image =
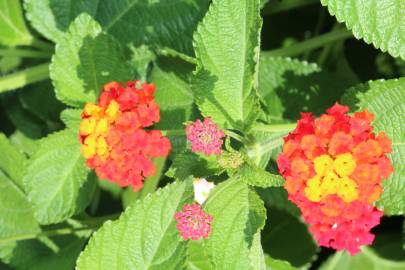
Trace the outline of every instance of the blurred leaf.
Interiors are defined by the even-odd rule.
[[[18,92],[19,98],[22,105],[26,110],[28,110],[40,119],[54,126],[58,123],[59,119],[59,115],[62,110],[64,106],[60,101],[56,99],[54,91],[50,81],[45,81],[33,84]]]
[[[260,13],[259,0],[245,0],[241,1],[225,0],[214,0],[207,14],[194,35],[195,50],[197,58],[197,69],[193,78],[193,91],[200,110],[205,117],[212,117],[213,121],[222,127],[230,127],[240,129],[248,128],[245,122],[254,112],[257,84],[256,80],[258,67],[260,31],[262,23]]]
[[[83,247],[87,240],[86,238],[81,238],[74,236],[58,236],[51,239],[53,243],[56,247],[56,251],[50,248],[42,242],[38,240],[29,240],[17,242],[17,244],[8,260],[10,265],[16,270],[70,270],[74,268],[76,260]]]
[[[285,211],[294,216],[299,217],[300,215],[300,210],[293,203],[288,200],[288,196],[287,191],[283,188],[279,187],[281,188],[260,188],[256,189],[258,193],[264,201],[267,207],[270,208],[277,208],[277,209]]]
[[[16,148],[12,145],[4,134],[0,133],[0,169],[8,178],[12,179],[21,190],[23,186],[22,178],[23,179],[24,172],[26,160],[25,156]]]
[[[394,57],[400,57],[405,60],[405,17],[403,12],[405,9],[405,2],[401,0],[358,1],[356,0],[321,0],[322,5],[327,6],[331,15],[334,15],[339,22],[344,22],[347,28],[351,30],[357,39],[363,39],[368,44],[372,43],[375,47],[380,49],[384,52],[388,51]]]
[[[38,149],[39,145],[38,140],[35,140],[30,138],[26,136],[21,132],[17,130],[17,131],[12,134],[9,138],[11,144],[17,148],[22,152],[23,152],[28,156],[30,156]]]
[[[2,0],[0,3],[0,43],[9,46],[25,45],[29,45],[33,39],[26,27],[23,16],[20,1],[18,0]]]
[[[55,53],[50,68],[50,75],[54,85],[57,98],[69,105],[77,107],[81,107],[86,102],[95,102],[97,97],[105,83],[112,81],[119,81],[124,82],[132,78],[131,70],[125,59],[125,55],[119,44],[117,44],[113,38],[108,35],[101,33],[101,27],[88,14],[82,14],[73,22],[69,28],[69,32],[64,35],[57,44]]]
[[[9,72],[10,71],[11,71],[19,66],[21,62],[21,58],[20,57],[12,56],[3,56],[5,57],[0,57],[0,74]]]
[[[362,110],[366,108],[375,115],[375,119],[373,123],[376,135],[383,130],[392,141],[393,152],[388,156],[391,158],[394,168],[394,172],[388,180],[382,182],[384,189],[380,199],[377,203],[377,207],[389,215],[395,215],[404,214],[405,210],[405,183],[403,180],[405,177],[405,127],[403,119],[405,112],[405,77],[400,79],[371,81],[365,84],[359,85],[348,90],[342,100],[344,104],[348,104],[352,110]]]
[[[24,177],[24,185],[30,201],[33,205],[35,216],[40,224],[49,224],[61,222],[75,214],[81,212],[89,203],[92,196],[95,185],[95,179],[94,175],[90,174],[80,150],[80,145],[76,131],[66,129],[60,132],[52,134],[42,140],[38,150],[30,159],[27,171]]]
[[[6,137],[0,133],[0,220],[1,227],[0,234],[0,258],[4,259],[6,257],[11,253],[15,245],[14,241],[23,235],[36,235],[40,230],[39,226],[34,217],[30,205],[22,188],[21,187],[21,174],[24,170],[25,164],[25,159],[22,153],[21,153],[10,144]]]
[[[184,269],[183,265],[186,253],[186,242],[182,240],[176,228],[174,216],[176,211],[180,209],[184,203],[190,200],[192,196],[192,191],[191,178],[189,180],[168,185],[134,204],[128,207],[118,220],[113,222],[107,221],[97,233],[93,235],[89,243],[78,259],[77,266],[77,270],[120,269]]]
[[[356,254],[355,256],[351,256],[345,251],[336,253],[327,260],[320,268],[320,270],[341,270],[364,269],[387,270],[394,270],[405,269],[405,260],[398,261],[396,260],[390,260],[386,258],[381,257],[375,250],[367,246],[362,248],[360,253]]]
[[[300,267],[308,264],[314,257],[317,252],[317,247],[305,224],[300,221],[297,217],[291,215],[285,211],[281,211],[275,208],[270,208],[268,212],[268,221],[262,235],[262,242],[265,252],[275,259],[288,261],[292,265],[296,267]]]
[[[298,269],[292,266],[291,265],[291,264],[286,261],[278,260],[272,258],[268,255],[266,253],[265,257],[265,261],[267,268],[267,270],[295,270]]]
[[[121,43],[126,44],[131,43],[137,46],[144,44],[158,45],[163,47],[167,46],[180,51],[192,54],[192,35],[198,22],[207,10],[209,2],[208,0],[190,0],[186,1],[160,0],[151,2],[143,0],[124,0],[106,1],[90,0],[86,1],[74,0],[63,1],[53,0],[25,0],[25,4],[27,12],[27,16],[36,30],[55,42],[60,40],[70,23],[80,14],[84,12],[95,18],[100,24],[104,31],[116,37]]]
[[[38,118],[29,111],[23,108],[21,103],[18,97],[17,93],[8,93],[0,96],[2,103],[4,109],[8,117],[15,127],[25,135],[30,138],[34,139],[42,137],[43,135],[47,133],[48,129],[45,123]]]

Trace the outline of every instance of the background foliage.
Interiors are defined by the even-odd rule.
[[[0,269],[61,269],[261,269],[340,269],[405,269],[405,255],[403,239],[403,216],[405,209],[405,78],[405,2],[401,0],[212,0],[121,0],[109,1],[87,0],[1,0],[0,8]],[[366,108],[376,115],[374,126],[377,131],[385,131],[393,141],[392,161],[396,172],[384,184],[385,191],[376,205],[386,213],[380,225],[373,230],[377,237],[374,244],[355,256],[318,247],[301,219],[299,210],[289,202],[275,163],[284,136],[292,129],[301,112],[310,111],[318,115],[337,101],[349,105],[352,112]],[[77,135],[83,103],[96,100],[103,85],[111,80],[124,81],[134,79],[152,82],[157,86],[156,98],[161,110],[161,121],[153,127],[164,131],[170,139],[173,147],[170,157],[156,160],[157,174],[147,179],[142,191],[123,190],[111,183],[96,177],[84,164]],[[219,166],[217,158],[206,158],[188,151],[183,130],[184,122],[207,116],[234,135],[226,146],[242,153],[243,163],[238,170],[226,170]],[[203,207],[214,217],[212,232],[206,241],[184,242],[178,235],[172,215],[186,202],[192,202],[192,176],[207,177],[218,184]]]

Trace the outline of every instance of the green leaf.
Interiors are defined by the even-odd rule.
[[[34,218],[32,211],[24,192],[21,187],[21,174],[24,170],[25,160],[24,155],[12,146],[4,135],[0,133],[0,151],[1,155],[0,160],[0,222],[1,226],[0,235],[0,246],[2,247],[3,243],[11,244],[12,249],[12,243],[14,238],[18,238],[19,235],[32,234],[37,234],[40,230],[38,224]]]
[[[0,74],[3,74],[13,70],[14,69],[18,67],[21,63],[21,58],[19,57],[14,56],[10,56],[6,55],[8,56],[0,57]]]
[[[241,1],[225,0],[214,0],[206,16],[194,36],[195,51],[197,58],[197,69],[193,78],[193,89],[197,103],[203,115],[207,117],[212,117],[213,121],[223,127],[231,127],[241,129],[247,128],[243,122],[249,117],[255,106],[257,66],[259,55],[259,38],[262,21],[260,17],[259,0],[245,0]]]
[[[21,132],[17,130],[17,131],[12,134],[9,138],[11,144],[24,153],[28,156],[32,156],[32,155],[38,148],[38,140],[35,140],[30,138],[26,136]]]
[[[187,269],[190,270],[210,270],[214,269],[213,266],[204,249],[202,240],[198,241],[189,241],[187,247]]]
[[[124,44],[131,43],[137,46],[144,44],[150,44],[162,46],[167,46],[180,51],[192,54],[192,35],[198,22],[206,11],[208,7],[209,0],[193,0],[185,1],[163,0],[148,2],[141,0],[129,0],[105,1],[91,0],[87,1],[71,0],[67,1],[47,0],[24,0],[28,18],[36,30],[55,42],[60,39],[70,22],[74,20],[80,13],[84,12],[95,18],[100,24],[104,30],[115,37]]]
[[[315,64],[290,58],[274,57],[270,57],[262,54],[260,58],[259,79],[259,86],[258,90],[262,100],[266,106],[267,111],[266,116],[269,120],[276,121],[281,121],[283,118],[283,114],[286,110],[283,100],[280,93],[282,91],[288,91],[291,76],[298,78],[302,81],[312,74],[320,71],[320,68]]]
[[[216,161],[216,157],[207,157],[193,153],[189,152],[185,152],[177,155],[176,156],[172,164],[169,169],[166,173],[166,175],[172,178],[180,179],[184,179],[191,175],[195,177],[205,177],[210,176],[217,173],[221,171],[220,170]]]
[[[156,62],[151,74],[150,79],[156,86],[155,99],[159,106],[161,111],[161,119],[155,128],[168,130],[173,129],[184,129],[183,123],[190,119],[194,98],[188,82],[192,72],[192,66],[179,61],[170,61],[167,59],[160,59],[160,61]]]
[[[180,210],[183,204],[191,199],[192,195],[192,189],[191,180],[189,180],[168,185],[134,204],[128,207],[118,220],[113,222],[108,221],[103,225],[101,229],[94,234],[86,248],[79,258],[77,265],[77,270],[122,269],[184,269],[184,264],[187,242],[182,240],[176,228],[174,216],[176,211]]]
[[[69,32],[64,35],[57,44],[55,53],[50,68],[50,75],[54,85],[57,98],[69,105],[78,107],[82,106],[85,102],[95,102],[97,97],[105,83],[112,81],[120,81],[124,82],[132,78],[131,70],[125,59],[125,55],[121,47],[113,38],[108,35],[101,33],[101,27],[88,14],[82,14],[76,18],[69,28]]]
[[[55,43],[62,39],[70,24],[80,13],[84,12],[92,16],[94,16],[98,6],[98,1],[96,0],[85,1],[71,0],[66,1],[46,0],[24,0],[24,7],[26,11],[26,15],[32,26],[40,33],[50,40],[54,41]]]
[[[361,269],[396,270],[405,269],[405,261],[388,260],[379,256],[372,248],[367,247],[363,247],[360,253],[354,256],[350,256],[347,252],[338,252],[334,255],[329,258],[320,268],[320,270],[342,270]]]
[[[75,214],[83,211],[90,201],[95,185],[95,180],[87,167],[81,153],[77,132],[70,130],[66,130],[50,135],[41,141],[38,151],[30,159],[27,171],[24,177],[24,185],[30,201],[33,205],[35,216],[40,224],[49,224],[61,222]]]
[[[268,208],[272,207],[285,211],[294,216],[299,217],[300,215],[300,211],[295,204],[288,200],[288,195],[287,191],[283,188],[279,187],[281,188],[260,188],[256,189],[261,198],[263,199],[265,203]]]
[[[132,45],[130,48],[132,55],[131,54],[131,59],[129,63],[131,66],[135,71],[135,77],[140,81],[146,81],[148,77],[148,74],[150,70],[150,64],[154,59],[155,61],[155,55],[149,47],[145,45],[143,45],[136,47]]]
[[[57,126],[59,119],[59,115],[62,110],[64,106],[60,101],[56,99],[51,82],[49,80],[34,84],[33,84],[18,92],[19,99],[23,107],[30,112],[46,123],[51,126]]]
[[[45,135],[47,130],[44,122],[39,119],[29,111],[23,108],[21,103],[18,97],[17,93],[8,93],[0,96],[2,103],[2,107],[10,120],[17,129],[30,138],[36,139],[41,137]]]
[[[24,22],[20,1],[16,0],[2,0],[0,3],[0,43],[7,46],[28,45],[32,42],[32,37],[28,31]]]
[[[253,237],[252,230],[245,231],[247,226],[249,215],[249,190],[247,185],[240,181],[234,179],[230,179],[218,185],[217,185],[210,195],[204,207],[206,212],[213,216],[212,229],[208,238],[204,240],[204,249],[214,265],[214,269],[250,269],[249,249],[252,244]]]
[[[17,270],[70,270],[74,268],[78,256],[87,240],[85,237],[77,237],[73,235],[67,236],[58,236],[51,239],[54,248],[52,249],[39,240],[29,240],[17,242],[17,244],[12,253],[8,263]]]
[[[262,242],[265,252],[275,259],[283,260],[287,261],[296,267],[306,266],[314,257],[318,249],[305,224],[297,217],[293,216],[286,212],[275,208],[270,208],[269,212],[267,225],[262,234]]]
[[[330,14],[335,16],[339,22],[344,22],[347,28],[351,30],[357,39],[363,39],[368,44],[372,43],[375,47],[380,49],[384,52],[388,51],[393,57],[400,57],[405,60],[405,16],[404,17],[405,3],[403,0],[387,0],[369,1],[347,0],[321,0],[322,5],[327,6]]]
[[[390,178],[382,183],[384,190],[380,199],[377,203],[377,207],[382,210],[388,215],[397,215],[405,213],[405,183],[403,180],[405,177],[405,127],[403,122],[403,118],[405,114],[405,77],[400,79],[371,81],[365,84],[357,86],[348,90],[346,96],[342,99],[343,103],[350,105],[352,110],[362,110],[366,108],[376,116],[373,124],[376,135],[383,130],[391,140],[393,151],[389,156],[391,159],[394,167],[394,171]]]
[[[319,115],[336,102],[344,93],[344,92],[351,84],[346,78],[342,79],[336,74],[323,71],[315,64],[288,58],[276,57],[272,57],[262,54],[260,63],[259,84],[259,92],[261,100],[264,104],[268,121],[279,122],[283,122],[286,120],[294,120],[299,119],[301,111],[311,111],[314,115]]]
[[[291,264],[286,261],[278,260],[272,258],[268,255],[266,253],[265,257],[265,261],[267,268],[265,269],[270,270],[295,270],[298,269],[292,266],[291,265]]]
[[[74,130],[79,130],[80,124],[82,120],[82,114],[83,110],[81,109],[66,109],[61,112],[60,117],[61,119],[68,128]]]
[[[0,169],[6,176],[14,181],[18,188],[22,188],[23,186],[22,182],[24,171],[26,159],[24,155],[9,142],[7,138],[4,134],[0,133]]]
[[[254,186],[266,188],[267,187],[278,187],[284,185],[284,179],[279,175],[273,174],[253,164],[248,163],[244,163],[237,171],[236,175],[244,182],[249,185]]]

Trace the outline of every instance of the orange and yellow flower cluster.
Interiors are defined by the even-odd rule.
[[[346,249],[349,253],[354,254],[358,252],[361,245],[367,245],[372,243],[374,236],[370,233],[370,229],[379,224],[382,212],[372,205],[379,199],[383,189],[381,185],[382,180],[388,178],[393,171],[391,161],[386,155],[391,152],[391,142],[383,131],[376,136],[371,125],[374,116],[366,110],[354,113],[353,117],[347,115],[348,107],[337,104],[327,110],[327,114],[321,115],[317,120],[309,113],[302,113],[302,118],[298,121],[296,129],[286,137],[282,152],[279,156],[277,161],[280,172],[286,180],[284,188],[288,191],[289,199],[300,208],[304,219],[310,226],[311,231],[319,245],[333,248],[339,250]]]
[[[135,191],[142,188],[144,178],[155,174],[156,168],[151,159],[168,155],[171,148],[170,141],[158,130],[145,131],[144,128],[152,125],[160,120],[160,110],[154,99],[154,85],[144,83],[140,85],[141,89],[137,89],[137,81],[128,82],[124,88],[119,82],[111,82],[105,85],[99,98],[97,104],[87,103],[82,114],[82,121],[80,127],[80,140],[82,144],[81,149],[89,167],[96,170],[97,175],[101,178],[116,182],[121,186],[132,186]]]

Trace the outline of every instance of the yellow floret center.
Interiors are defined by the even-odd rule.
[[[305,196],[311,201],[318,202],[329,195],[338,195],[343,201],[348,203],[358,199],[358,191],[356,182],[348,177],[352,174],[356,167],[356,163],[353,156],[349,153],[338,155],[334,160],[331,156],[324,154],[314,159],[314,168],[316,175],[307,181],[306,187],[304,191]]]
[[[110,103],[106,109],[94,104],[88,103],[85,105],[84,112],[88,117],[83,119],[80,125],[79,131],[81,136],[87,136],[85,139],[81,148],[83,154],[86,159],[92,158],[96,153],[100,158],[105,159],[108,154],[108,147],[107,143],[105,139],[108,133],[110,124],[114,122],[120,116],[119,104],[114,100],[110,102]]]

